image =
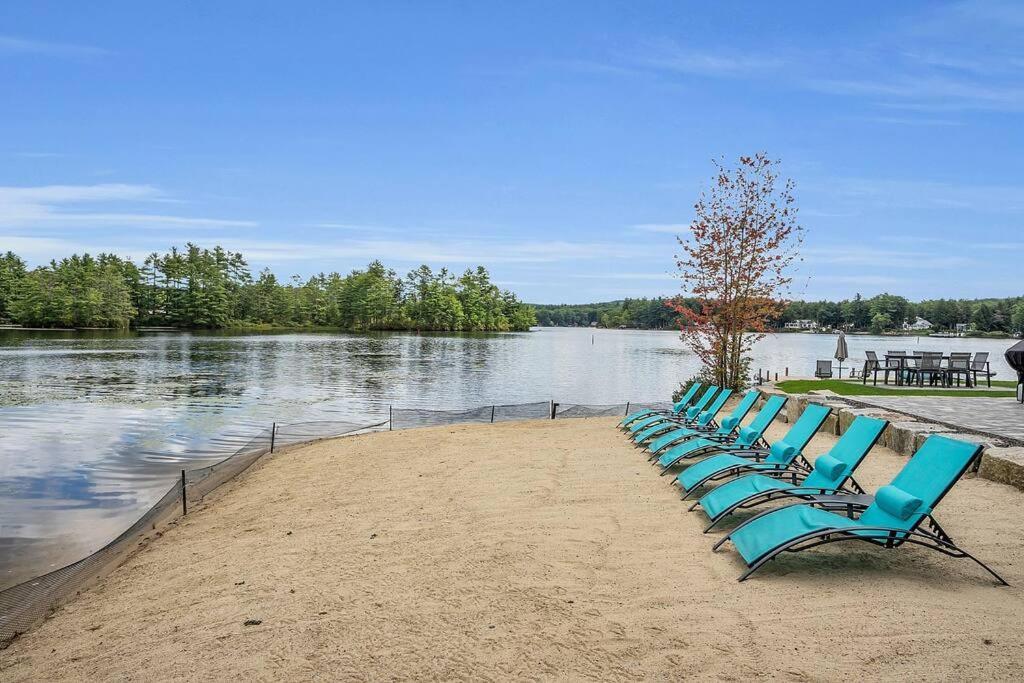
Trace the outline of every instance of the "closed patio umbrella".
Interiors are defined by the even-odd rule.
[[[838,338],[836,350],[834,356],[839,362],[839,379],[842,379],[842,364],[849,356],[848,348],[844,332],[840,330]]]

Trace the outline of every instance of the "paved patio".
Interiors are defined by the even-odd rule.
[[[977,397],[973,398],[900,396],[896,397],[870,396],[847,397],[856,402],[880,407],[910,415],[922,420],[952,425],[970,431],[982,432],[1024,442],[1024,406],[1012,398],[995,398]]]

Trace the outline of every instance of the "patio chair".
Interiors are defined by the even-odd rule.
[[[932,549],[952,557],[972,559],[1003,585],[1009,585],[996,572],[957,545],[932,516],[932,511],[983,450],[981,445],[952,439],[939,435],[931,435],[889,484],[879,488],[874,497],[849,495],[821,496],[811,501],[773,509],[754,516],[740,524],[714,546],[715,551],[727,541],[731,541],[749,568],[738,579],[742,581],[783,552],[796,552],[827,543],[849,540],[859,540],[887,549],[898,548],[908,543]],[[847,517],[829,510],[845,510]]]
[[[710,482],[748,472],[777,470],[782,471],[795,466],[808,472],[812,467],[803,456],[803,450],[818,431],[831,412],[831,408],[815,404],[809,404],[799,418],[781,439],[772,444],[766,455],[759,452],[724,453],[712,456],[690,466],[677,476],[674,482],[684,491],[683,500],[687,499],[694,491]]]
[[[733,393],[731,389],[723,389],[715,398],[706,410],[699,412],[694,420],[686,419],[671,418],[659,423],[650,425],[630,437],[638,448],[648,441],[664,433],[683,427],[688,427],[703,431],[714,428],[713,419],[729,399]],[[689,416],[692,409],[688,409],[687,416]]]
[[[649,459],[653,460],[662,456],[679,452],[684,454],[724,445],[733,445],[740,448],[757,448],[761,446],[767,448],[768,444],[763,440],[763,433],[779,413],[787,401],[787,396],[773,395],[768,397],[757,414],[749,424],[743,427],[739,427],[735,437],[730,434],[722,435],[717,433],[694,438],[681,443],[665,445],[650,451]]]
[[[752,389],[747,391],[728,416],[722,419],[721,424],[715,424],[714,416],[709,410],[703,412],[697,422],[689,426],[674,425],[669,431],[637,440],[646,442],[645,447],[649,449],[668,446],[690,438],[709,435],[727,437],[737,430],[741,422],[760,396],[758,390]]]
[[[979,375],[983,376],[987,382],[987,386],[991,389],[991,380],[997,373],[990,371],[990,364],[988,360],[989,352],[976,352],[971,363],[971,372],[973,376],[973,385],[977,386],[977,379]]]
[[[750,425],[740,431],[740,437],[731,443],[724,443],[710,439],[699,438],[671,447],[659,455],[651,454],[656,458],[655,462],[661,469],[660,476],[667,474],[670,468],[685,461],[692,461],[697,458],[720,453],[730,453],[761,460],[770,454],[771,445],[764,441],[763,434],[768,425],[759,423],[760,413]],[[802,431],[809,428],[813,420],[811,416],[801,424],[799,419],[790,429],[790,433],[799,428],[792,438],[795,442]],[[745,437],[745,432],[751,432],[754,425],[760,432],[753,441]],[[761,446],[755,445],[758,440],[765,445]],[[811,411],[812,416],[817,411]]]
[[[941,383],[945,380],[945,370],[942,366],[942,362],[943,356],[942,352],[935,352],[925,351],[921,353],[920,362],[913,367],[908,369],[908,380],[917,382],[918,386],[923,386],[926,378],[930,385],[934,385],[937,380]]]
[[[945,371],[945,384],[952,386],[954,378],[956,381],[956,385],[960,387],[960,381],[962,376],[968,387],[972,386],[971,367],[971,353],[967,352],[951,352],[948,365]]]
[[[782,498],[812,499],[816,495],[833,495],[843,492],[861,494],[865,492],[852,476],[859,465],[877,442],[889,422],[883,419],[860,415],[851,424],[829,451],[815,459],[813,468],[809,473],[795,468],[748,474],[717,486],[694,503],[689,510],[700,507],[711,522],[704,530],[705,534],[737,510],[751,508],[766,502]]]
[[[815,378],[822,379],[833,377],[832,366],[831,360],[817,360],[816,363]]]
[[[873,384],[877,386],[877,375],[883,372],[883,383],[888,384],[889,373],[893,373],[898,379],[901,368],[899,360],[894,358],[886,358],[884,363],[880,362],[875,351],[865,351],[866,358],[862,383],[866,384],[867,375],[870,371],[873,376]]]
[[[671,414],[677,414],[683,410],[692,400],[702,386],[700,382],[694,382],[680,399],[679,401],[674,404],[671,410]],[[626,416],[618,425],[621,430],[630,424],[635,421],[645,417],[657,414],[663,414],[665,412],[648,408],[637,411]]]

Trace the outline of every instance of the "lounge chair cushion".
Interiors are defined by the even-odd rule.
[[[902,520],[907,520],[922,507],[923,501],[897,487],[890,485],[886,485],[879,488],[875,496],[875,501],[882,510]]]
[[[844,462],[835,458],[828,454],[823,454],[816,459],[814,463],[814,469],[818,471],[830,480],[837,480],[844,472],[847,466]]]
[[[759,437],[760,433],[756,430],[752,429],[749,427],[740,427],[738,441],[751,446]]]
[[[731,432],[735,428],[739,421],[739,417],[729,415],[721,420],[720,427],[727,432]]]
[[[796,447],[791,445],[785,441],[780,439],[771,445],[770,452],[767,460],[771,462],[783,462],[788,463],[792,461],[797,452]]]

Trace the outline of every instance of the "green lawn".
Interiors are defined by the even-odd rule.
[[[789,394],[803,394],[811,391],[830,390],[840,395],[855,396],[926,396],[975,397],[1015,397],[1015,390],[1000,390],[995,387],[1015,387],[1017,383],[1006,381],[993,381],[993,388],[989,390],[965,390],[936,388],[908,389],[896,388],[892,385],[885,387],[838,380],[788,380],[776,383],[776,387]]]

